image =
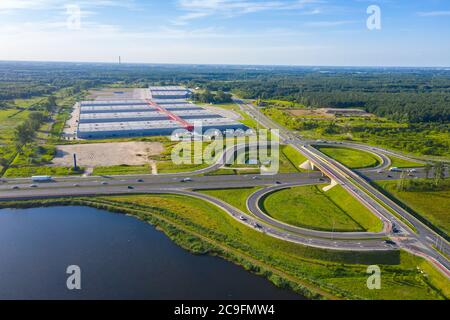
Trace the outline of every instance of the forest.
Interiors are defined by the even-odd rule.
[[[231,92],[243,98],[256,99],[278,99],[295,102],[308,107],[321,107],[362,108],[381,117],[408,123],[446,123],[450,121],[450,70],[433,68],[365,68],[309,67],[241,66],[205,65],[99,64],[62,63],[0,62],[0,108],[8,107],[9,100],[47,95],[64,88],[76,93],[84,89],[114,84],[136,87],[144,87],[151,85],[183,84],[193,88],[198,87],[206,92],[219,92],[221,96],[199,95],[199,99],[206,102],[229,101],[229,97],[221,93]]]

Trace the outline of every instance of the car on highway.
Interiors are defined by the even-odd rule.
[[[193,181],[192,178],[188,178],[190,177],[186,178],[185,178],[180,181],[184,183],[188,182],[192,182]]]
[[[261,178],[257,176],[252,177],[253,180],[260,180]]]
[[[103,182],[100,184],[104,185],[108,185],[108,183],[107,182]]]
[[[383,170],[378,170],[377,173],[379,174],[383,173]]]
[[[283,183],[279,181],[274,182],[278,185],[281,185]]]
[[[247,218],[241,215],[239,218],[241,221],[247,221]]]
[[[19,187],[17,186],[13,186],[12,189],[15,190],[19,189]]]
[[[134,188],[133,186],[128,186],[127,188],[131,190],[135,189]]]
[[[79,187],[81,185],[77,184],[73,184],[73,187]]]
[[[385,240],[384,243],[387,243],[385,244],[396,246],[396,243],[394,241],[390,240]]]
[[[31,187],[29,188],[35,188],[39,187],[35,184],[33,184],[29,186]]]
[[[32,176],[31,179],[33,182],[50,182],[52,181],[52,177],[50,176]]]
[[[262,229],[263,227],[258,223],[254,223],[254,225],[253,226],[257,229]]]
[[[137,181],[138,183],[142,183],[145,181],[142,179],[138,179]]]

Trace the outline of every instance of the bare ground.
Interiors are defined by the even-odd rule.
[[[73,154],[77,154],[78,165],[82,167],[89,168],[104,166],[127,165],[142,165],[152,163],[149,159],[150,156],[160,155],[164,150],[163,144],[156,142],[120,142],[116,143],[101,143],[89,144],[67,145],[57,146],[57,155],[52,161],[54,166],[73,166]]]

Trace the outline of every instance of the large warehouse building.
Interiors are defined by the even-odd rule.
[[[144,100],[86,101],[79,103],[79,115],[77,137],[81,139],[89,139],[115,137],[126,137],[152,135],[171,135],[174,130],[181,129],[193,130],[195,124],[201,123],[203,132],[212,129],[223,131],[240,129],[244,130],[249,129],[241,123],[223,116],[187,101],[190,91],[182,87],[169,86],[171,87],[149,87],[151,100]]]

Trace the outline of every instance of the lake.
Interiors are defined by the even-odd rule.
[[[277,288],[267,280],[251,273],[236,265],[220,258],[204,255],[194,255],[176,245],[161,232],[150,225],[132,217],[87,207],[73,207],[36,208],[15,210],[9,209],[0,210],[0,299],[305,299],[295,293]],[[66,270],[69,265],[78,265],[81,270],[81,290],[68,290],[66,284],[67,277]]]

